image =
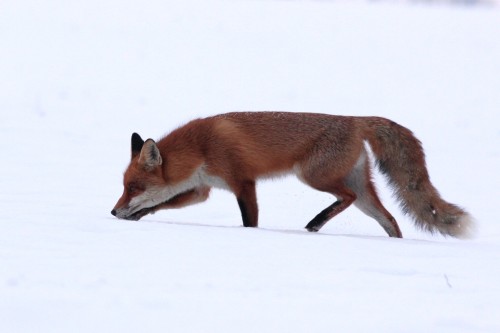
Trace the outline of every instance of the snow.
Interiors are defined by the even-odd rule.
[[[498,220],[500,153],[500,42],[500,10],[493,6],[453,6],[403,2],[289,1],[75,1],[3,1],[0,7],[0,127],[2,159],[0,185],[0,331],[5,332],[324,332],[328,331],[359,332],[500,332],[500,224]],[[235,110],[285,110],[388,117],[412,129],[423,143],[432,180],[446,200],[462,205],[478,219],[477,238],[465,241],[426,234],[416,229],[408,217],[402,216],[382,177],[375,177],[385,205],[398,221],[405,239],[389,239],[377,223],[352,207],[328,223],[317,235],[303,230],[308,221],[332,202],[333,197],[310,189],[292,177],[263,182],[258,187],[261,229],[243,229],[236,199],[228,192],[214,190],[209,201],[193,207],[156,213],[137,222],[120,221],[109,214],[122,191],[122,172],[128,164],[131,132],[156,139],[190,119]]]

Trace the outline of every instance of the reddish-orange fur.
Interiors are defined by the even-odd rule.
[[[235,194],[241,211],[244,225],[254,227],[258,226],[258,210],[255,189],[257,179],[287,172],[294,173],[303,181],[315,189],[333,194],[338,199],[314,218],[306,227],[310,231],[317,231],[330,219],[353,203],[368,215],[376,219],[390,236],[401,237],[401,232],[395,220],[380,202],[371,179],[370,167],[364,143],[368,142],[375,156],[377,164],[392,185],[404,211],[412,216],[418,225],[427,230],[459,237],[464,235],[470,230],[471,218],[465,211],[442,200],[430,182],[421,145],[409,130],[387,119],[376,117],[351,117],[304,113],[270,112],[239,112],[194,120],[172,132],[156,143],[150,139],[144,143],[136,133],[132,139],[132,160],[124,176],[125,191],[111,213],[121,218],[136,219],[163,208],[176,208],[207,200],[211,186],[226,188]]]

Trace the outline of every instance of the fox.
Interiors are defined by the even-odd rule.
[[[345,116],[316,113],[272,112],[233,112],[193,120],[171,132],[157,142],[150,138],[144,141],[139,134],[133,133],[131,139],[131,159],[123,177],[123,193],[110,213],[117,218],[136,221],[159,210],[180,208],[206,201],[212,188],[228,190],[235,195],[244,227],[258,227],[258,208],[255,183],[259,180],[293,173],[301,181],[314,189],[334,195],[335,201],[310,220],[305,229],[310,232],[318,232],[327,222],[353,204],[364,213],[378,222],[390,237],[402,238],[402,233],[395,219],[382,204],[372,178],[373,165],[385,176],[404,214],[410,215],[417,227],[426,231],[459,238],[468,238],[474,229],[474,218],[462,208],[445,201],[431,183],[421,143],[410,130],[389,119],[372,116]]]

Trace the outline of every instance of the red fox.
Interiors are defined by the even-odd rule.
[[[388,178],[403,211],[412,217],[417,226],[428,231],[456,237],[466,237],[473,229],[473,219],[467,212],[455,205],[444,201],[430,181],[421,144],[410,130],[388,119],[377,117],[356,117],[306,113],[276,112],[235,112],[194,120],[175,130],[157,142],[151,139],[144,140],[135,132],[131,139],[131,161],[124,175],[124,191],[110,214],[122,219],[136,220],[161,209],[178,208],[206,201],[212,187],[230,190],[236,197],[245,227],[258,227],[258,208],[256,196],[256,183],[258,179],[289,173],[295,174],[301,181],[315,189],[329,193],[336,197],[336,201],[318,214],[305,227],[308,231],[317,232],[332,218],[353,204],[367,215],[375,219],[390,237],[403,237],[395,218],[383,207],[372,181],[370,163],[365,142],[370,146],[379,169]]]

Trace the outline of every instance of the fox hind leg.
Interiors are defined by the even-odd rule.
[[[356,193],[344,184],[344,177],[341,171],[335,171],[335,164],[327,162],[345,158],[346,157],[338,154],[329,158],[322,156],[312,156],[307,163],[300,165],[296,168],[299,179],[314,189],[334,195],[338,200],[326,208],[313,218],[305,227],[309,232],[317,232],[331,219],[349,207],[356,199]],[[333,172],[328,170],[334,170]]]
[[[402,238],[402,234],[398,225],[396,221],[392,215],[387,211],[380,201],[374,189],[368,191],[373,193],[367,193],[358,198],[354,203],[354,205],[367,215],[375,219],[382,227],[390,237]],[[371,185],[370,187],[373,187],[373,183]]]
[[[307,224],[305,228],[311,232],[316,232],[320,230],[327,222],[335,216],[343,211],[348,207],[355,201],[356,197],[355,193],[351,191],[351,190],[344,186],[336,186],[328,190],[319,189],[319,190],[329,192],[335,195],[339,199],[322,211]]]
[[[377,194],[375,187],[371,179],[370,167],[366,152],[363,151],[358,161],[353,169],[346,179],[346,185],[356,193],[357,198],[354,202],[355,206],[367,215],[375,219],[387,233],[391,237],[395,237],[402,238],[402,234],[398,225],[394,218],[386,209],[382,204],[380,199]]]

